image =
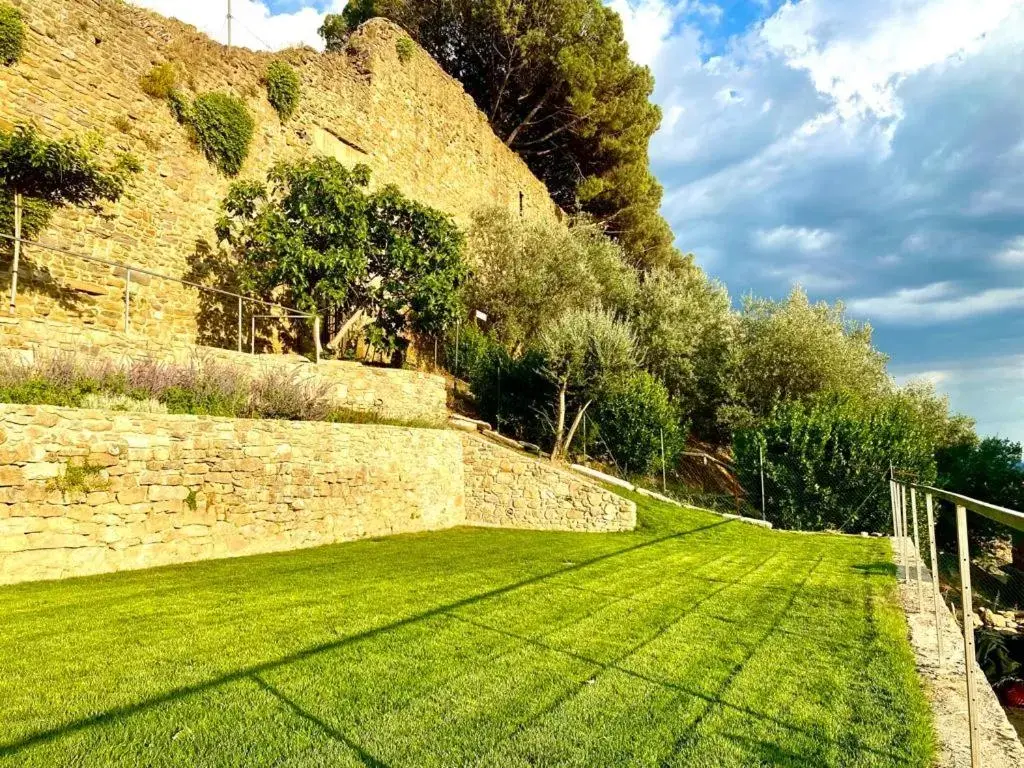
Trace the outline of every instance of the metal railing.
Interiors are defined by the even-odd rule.
[[[124,292],[123,329],[126,334],[131,331],[131,296],[132,274],[142,275],[194,288],[202,292],[220,295],[237,300],[237,351],[243,352],[243,319],[245,302],[262,307],[281,310],[284,314],[251,315],[251,352],[255,353],[256,318],[293,319],[312,320],[315,361],[319,363],[322,351],[320,339],[320,316],[277,303],[171,276],[137,266],[72,251],[56,246],[11,235],[0,233],[0,239],[13,242],[15,255],[11,270],[10,313],[15,314],[17,294],[17,275],[20,256],[27,245],[61,255],[113,268],[116,276],[124,276]],[[17,219],[20,214],[20,206],[15,212]]]
[[[917,612],[925,611],[925,590],[922,574],[922,546],[919,523],[923,522],[928,535],[927,549],[931,571],[931,599],[934,615],[939,669],[943,663],[942,621],[945,611],[940,585],[939,549],[936,534],[936,523],[942,513],[941,502],[951,505],[955,511],[956,541],[956,557],[960,579],[961,623],[964,645],[965,678],[972,768],[981,767],[977,668],[974,632],[974,592],[972,587],[971,558],[967,512],[971,512],[1015,531],[1024,531],[1024,513],[1009,509],[942,489],[911,482],[902,482],[893,476],[890,480],[892,523],[903,567],[902,578],[911,590],[911,561],[908,550],[912,545],[915,551],[913,560],[916,564]],[[923,496],[925,520],[919,520],[919,496]]]

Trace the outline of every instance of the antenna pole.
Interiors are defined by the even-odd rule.
[[[232,23],[231,0],[227,0],[227,44],[230,48],[232,44]]]

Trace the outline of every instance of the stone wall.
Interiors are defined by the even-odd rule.
[[[20,9],[29,25],[24,57],[14,67],[0,67],[0,128],[33,121],[48,135],[98,133],[107,137],[106,150],[132,150],[144,164],[125,201],[109,207],[109,219],[78,211],[62,212],[38,239],[67,249],[225,288],[233,284],[229,262],[215,250],[213,227],[229,183],[189,143],[186,131],[174,121],[166,103],[144,96],[138,79],[155,64],[174,60],[186,70],[186,91],[226,90],[244,99],[259,125],[241,178],[263,178],[271,163],[316,153],[334,156],[347,165],[364,162],[372,169],[376,183],[394,183],[410,197],[448,212],[461,222],[482,205],[501,205],[533,217],[558,215],[543,184],[492,134],[486,119],[458,84],[419,48],[405,64],[398,60],[395,43],[405,33],[388,22],[374,19],[353,35],[348,51],[326,55],[304,48],[273,54],[223,47],[188,26],[116,0],[8,0]],[[20,270],[18,315],[71,320],[79,324],[118,328],[122,321],[123,278],[116,270],[29,247]],[[135,329],[155,339],[182,338],[222,346],[218,337],[233,335],[233,309],[181,285],[133,275],[132,316]],[[273,58],[290,61],[302,77],[303,97],[295,117],[283,125],[268,103],[260,80]]]
[[[375,367],[347,361],[323,361],[317,365],[298,355],[249,354],[228,350],[190,345],[176,341],[160,342],[143,335],[98,328],[81,328],[51,320],[43,321],[24,318],[0,316],[0,349],[29,361],[34,358],[64,354],[73,355],[83,360],[98,358],[127,364],[132,361],[151,360],[186,364],[195,361],[211,361],[236,368],[240,374],[252,378],[258,377],[273,369],[328,387],[339,406],[377,412],[388,418],[429,420],[443,423],[448,417],[446,383],[443,377],[418,371]]]
[[[462,455],[458,434],[447,430],[124,414],[85,410],[0,405],[0,583],[88,574],[204,559],[294,549],[371,536],[445,528],[464,523]],[[51,486],[70,462],[85,461],[101,470],[87,479],[92,491],[62,493]]]
[[[609,531],[632,530],[636,525],[636,504],[580,477],[574,473],[497,444],[481,436],[462,433],[464,456],[466,521],[475,524],[501,527],[556,530]]]

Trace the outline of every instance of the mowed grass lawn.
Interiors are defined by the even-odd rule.
[[[641,502],[642,527],[634,533],[605,535],[467,529],[366,541],[280,554],[0,589],[0,766],[29,766],[865,766],[929,766],[933,752],[930,719],[906,639],[905,621],[894,601],[894,579],[885,541],[770,532],[695,511]]]

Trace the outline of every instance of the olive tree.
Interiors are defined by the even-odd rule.
[[[637,274],[626,262],[620,247],[605,235],[600,226],[589,220],[576,219],[569,228],[554,220],[524,220],[499,207],[476,212],[468,237],[468,249],[473,267],[472,277],[467,286],[467,300],[472,307],[485,310],[493,322],[495,335],[510,351],[518,352],[533,342],[543,328],[569,309],[587,309],[596,306],[624,314],[631,308],[638,290]]]
[[[637,364],[636,340],[630,328],[605,310],[570,310],[545,327],[538,338],[538,349],[544,358],[543,373],[554,385],[556,394],[554,440],[551,456],[554,460],[563,457],[567,446],[570,445],[584,415],[605,386],[616,376],[635,368]],[[567,434],[565,428],[569,399],[578,403],[577,410]]]

